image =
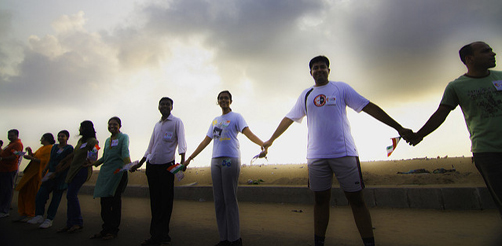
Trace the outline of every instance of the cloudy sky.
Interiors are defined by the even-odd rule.
[[[189,155],[204,137],[212,119],[222,113],[216,103],[216,96],[220,90],[230,90],[233,95],[233,110],[242,114],[253,132],[264,140],[268,139],[280,121],[291,108],[302,90],[312,85],[313,81],[309,74],[308,61],[316,55],[324,54],[331,59],[331,80],[347,82],[363,95],[381,107],[405,127],[418,130],[436,109],[446,84],[466,71],[458,56],[458,49],[465,44],[479,40],[488,42],[496,52],[502,49],[502,11],[498,0],[421,0],[326,0],[322,1],[298,0],[217,0],[181,0],[159,1],[127,0],[101,1],[23,0],[0,0],[0,133],[0,139],[7,143],[7,130],[17,128],[25,145],[37,149],[41,134],[66,129],[72,134],[69,143],[77,143],[79,123],[84,120],[93,120],[101,143],[108,137],[107,120],[114,115],[122,118],[122,131],[130,136],[132,159],[140,159],[146,149],[154,124],[160,117],[157,107],[159,98],[167,95],[175,100],[173,114],[185,122]],[[395,131],[363,113],[348,112],[353,134],[362,161],[404,159],[443,156],[470,156],[470,142],[461,112],[457,107],[440,128],[414,148],[401,143],[391,157],[387,159],[385,148],[391,144],[390,138],[398,135]],[[306,122],[294,125],[270,148],[268,163],[305,163],[306,149]],[[242,162],[246,163],[261,150],[241,135]],[[195,160],[194,165],[209,166],[211,150],[207,149]]]

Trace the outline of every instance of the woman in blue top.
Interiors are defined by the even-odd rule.
[[[220,236],[220,242],[216,245],[242,245],[242,241],[240,234],[239,214],[237,197],[236,195],[241,164],[240,155],[239,142],[237,138],[238,133],[241,132],[250,140],[261,147],[264,142],[252,133],[244,119],[240,114],[233,112],[230,106],[232,102],[232,96],[229,91],[223,91],[218,94],[217,100],[222,111],[222,115],[215,118],[212,122],[204,139],[193,153],[183,164],[187,166],[214,138],[213,151],[211,165],[211,173],[213,185],[213,192],[217,222]]]
[[[67,187],[65,181],[68,169],[61,170],[57,170],[56,167],[64,158],[72,153],[74,149],[72,145],[66,144],[70,135],[67,130],[63,130],[58,133],[57,137],[59,144],[56,144],[52,147],[48,164],[42,173],[46,173],[48,170],[47,178],[42,179],[42,183],[36,197],[36,207],[35,216],[27,222],[31,224],[37,224],[41,223],[40,228],[45,229],[51,227],[53,220],[55,217],[64,191]],[[51,202],[47,210],[47,218],[44,220],[45,205],[52,191],[52,197]]]
[[[111,135],[105,142],[103,157],[91,164],[96,167],[103,164],[100,169],[94,192],[94,198],[101,197],[101,217],[103,221],[102,230],[98,233],[92,236],[91,239],[98,238],[105,240],[113,239],[117,236],[121,219],[121,195],[127,186],[128,178],[128,172],[114,172],[118,169],[122,169],[124,165],[130,163],[129,144],[129,136],[120,132],[121,124],[120,118],[116,117],[111,117],[108,122],[108,129]]]

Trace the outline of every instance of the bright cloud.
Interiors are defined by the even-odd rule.
[[[446,84],[465,71],[456,54],[459,47],[471,41],[486,40],[496,51],[502,48],[502,38],[498,28],[502,20],[502,11],[495,0],[404,1],[394,0],[370,1],[348,1],[336,0],[314,1],[303,0],[217,1],[198,0],[190,1],[119,1],[124,10],[118,10],[114,1],[97,6],[95,0],[82,3],[53,2],[51,9],[36,1],[6,1],[0,10],[0,113],[10,115],[0,121],[0,130],[5,132],[11,128],[19,128],[26,142],[37,147],[40,135],[48,131],[55,133],[62,129],[76,129],[81,120],[90,119],[95,122],[101,143],[108,135],[105,124],[109,117],[117,115],[124,121],[123,131],[130,135],[132,156],[141,157],[146,146],[154,123],[160,116],[156,107],[161,96],[171,96],[175,102],[173,114],[185,120],[190,153],[203,138],[211,119],[221,113],[215,99],[218,92],[227,89],[234,94],[233,109],[244,116],[253,131],[264,140],[270,136],[279,122],[292,106],[301,91],[312,84],[307,65],[312,56],[323,54],[331,59],[331,79],[347,82],[363,95],[383,108],[398,121],[416,130],[424,123],[435,109]],[[469,140],[463,135],[451,141],[450,131],[466,132],[461,115],[453,114],[445,124],[416,148],[405,146],[393,153],[393,158],[408,158],[425,156],[469,154]],[[388,139],[396,134],[394,130],[364,115],[351,114],[353,132],[363,160],[384,159]],[[300,163],[305,161],[306,126],[296,124],[275,143],[270,153],[270,162]],[[241,137],[243,158],[247,158],[260,148]],[[210,150],[206,150],[198,160],[210,159]],[[198,165],[208,164],[202,160]]]

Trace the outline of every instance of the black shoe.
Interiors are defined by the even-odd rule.
[[[161,240],[160,245],[165,245],[163,246],[171,245],[171,238],[169,238]]]
[[[242,240],[240,237],[238,240],[230,242],[230,244],[228,245],[235,246],[242,246]]]
[[[223,241],[221,241],[217,244],[214,246],[229,246],[230,244],[231,243],[227,240]]]
[[[149,239],[147,239],[140,244],[143,246],[157,246],[161,244],[161,242],[154,240],[151,238]]]

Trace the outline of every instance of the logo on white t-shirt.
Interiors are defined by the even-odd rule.
[[[327,101],[327,99],[325,95],[321,94],[317,96],[316,96],[314,100],[314,105],[318,107],[321,107],[325,105]]]

